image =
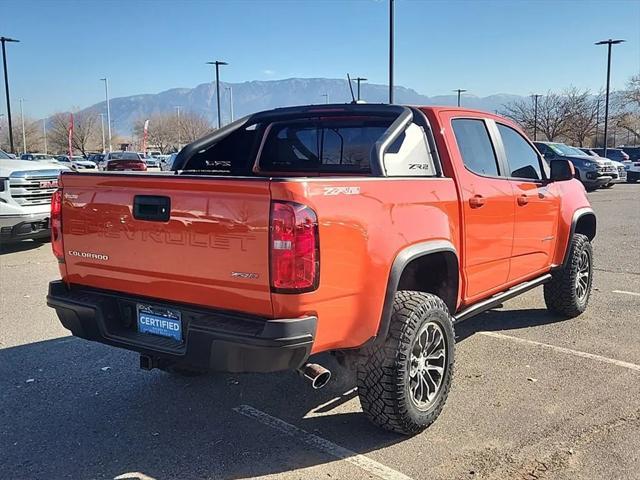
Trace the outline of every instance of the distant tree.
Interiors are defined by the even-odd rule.
[[[191,112],[185,112],[180,114],[179,119],[177,114],[171,113],[162,113],[154,114],[146,118],[140,118],[134,124],[133,130],[134,134],[139,140],[141,146],[144,133],[144,124],[147,119],[149,120],[147,140],[148,147],[158,148],[163,154],[174,150],[178,150],[184,144],[189,143],[205,135],[211,131],[211,127],[204,116]]]
[[[589,90],[585,90],[581,91],[574,87],[571,87],[563,92],[563,101],[566,102],[566,117],[562,133],[571,144],[581,147],[585,145],[586,140],[595,134],[597,124],[598,106],[598,97],[594,97]]]
[[[87,113],[78,113],[73,116],[73,124],[72,148],[75,152],[79,152],[84,155],[91,151],[97,150],[101,150],[101,137],[99,138],[97,124],[97,116]],[[70,121],[70,113],[58,113],[49,118],[48,142],[53,150],[59,152],[68,152],[68,132]]]
[[[13,129],[13,136],[15,153],[22,153],[24,150],[24,140],[26,140],[26,152],[38,152],[42,151],[43,139],[42,132],[39,126],[39,122],[25,116],[24,125],[25,136],[23,137],[22,129],[22,120],[19,118],[14,118],[12,123]],[[3,135],[6,135],[6,143],[5,145],[9,150],[8,127],[2,126]]]
[[[546,94],[538,99],[537,116],[537,131],[543,135],[547,141],[552,141],[556,140],[566,132],[567,125],[567,121],[570,115],[570,105],[562,95],[550,91]],[[533,132],[536,118],[535,113],[535,105],[533,99],[520,99],[503,106],[501,113],[517,122],[530,134]]]

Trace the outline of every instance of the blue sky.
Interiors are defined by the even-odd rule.
[[[175,87],[192,87],[212,80],[212,68],[204,63],[217,58],[231,63],[222,69],[222,81],[236,82],[297,77],[343,78],[347,71],[381,84],[387,81],[388,4],[386,0],[253,0],[219,1],[2,0],[0,34],[20,39],[21,43],[8,45],[12,102],[17,109],[19,96],[25,98],[25,114],[36,117],[96,103],[104,99],[102,76],[110,77],[111,97],[157,92]],[[630,76],[640,72],[640,0],[578,1],[564,0],[456,1],[396,0],[396,84],[410,87],[427,96],[450,94],[453,88],[465,88],[479,97],[497,93],[527,94],[572,86],[597,90],[605,83],[606,48],[592,43],[607,38],[624,38],[628,42],[614,48],[612,86],[621,89]],[[3,94],[0,111],[6,111]]]

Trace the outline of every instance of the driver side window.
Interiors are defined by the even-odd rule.
[[[497,127],[501,137],[509,169],[509,176],[515,178],[533,180],[542,180],[541,166],[539,156],[533,147],[514,129],[498,123]]]

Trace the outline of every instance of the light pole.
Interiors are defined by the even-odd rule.
[[[534,120],[533,133],[534,141],[537,141],[537,129],[538,107],[538,98],[542,96],[543,95],[538,94],[534,94],[530,96],[532,96],[534,100]]]
[[[454,92],[457,92],[457,106],[460,107],[461,105],[461,93],[467,92],[467,90],[463,89],[455,89]]]
[[[47,139],[46,120],[46,119],[47,118],[43,119],[43,126],[44,144],[44,153],[47,154],[48,154],[47,141]]]
[[[329,95],[328,93],[324,93],[319,96],[324,97],[325,97],[325,103],[328,104],[329,102]]]
[[[23,153],[25,154],[27,153],[26,146],[26,139],[25,126],[23,109],[23,105],[24,99],[20,97],[19,101],[20,105],[21,117],[22,130],[23,144]]]
[[[394,0],[389,0],[389,68],[389,103],[392,104],[394,103],[394,84],[393,86],[394,78]]]
[[[107,118],[108,138],[109,152],[113,151],[112,150],[112,139],[111,124],[110,107],[110,103],[108,85],[108,78],[106,77],[101,79],[105,84],[105,93],[107,113]]]
[[[177,116],[178,146],[178,150],[182,149],[181,148],[181,131],[180,112],[181,106],[177,106],[173,107],[176,109]]]
[[[357,83],[357,99],[358,101],[361,99],[360,90],[361,92],[360,85],[362,81],[366,81],[369,79],[361,77],[358,77],[355,79]]]
[[[106,152],[105,139],[104,120],[104,115],[105,114],[101,113],[99,115],[101,119],[102,142],[102,153],[105,154]]]
[[[5,86],[7,113],[9,135],[10,149],[11,153],[15,153],[13,137],[12,120],[10,103],[9,86],[6,56],[5,43],[10,42],[14,42],[16,43],[20,41],[18,40],[2,36],[1,35],[0,42],[2,47],[3,63]]]
[[[233,91],[231,86],[225,87],[227,88],[225,89],[229,91],[229,97],[230,117],[230,121],[233,122],[234,120],[234,116],[233,97]]]
[[[604,131],[604,147],[603,157],[607,157],[607,145],[608,123],[609,102],[610,82],[611,59],[611,55],[612,45],[619,44],[625,42],[625,40],[615,40],[610,39],[601,41],[595,43],[595,45],[608,45],[607,66],[607,76],[606,85],[605,106]]]
[[[219,77],[219,65],[228,65],[228,63],[223,61],[216,61],[210,62],[205,62],[211,65],[215,65],[216,83],[217,110],[217,115],[218,125],[217,123],[218,128],[221,128],[221,121],[220,100]]]

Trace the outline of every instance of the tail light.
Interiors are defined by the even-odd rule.
[[[317,217],[314,211],[305,205],[292,202],[278,202],[272,202],[270,230],[271,285],[272,291],[280,293],[300,293],[312,291],[317,288],[319,280],[319,246]]]
[[[62,205],[63,189],[57,189],[54,193],[51,200],[51,215],[50,219],[51,233],[51,242],[53,253],[60,263],[64,262],[64,252],[62,236]]]

